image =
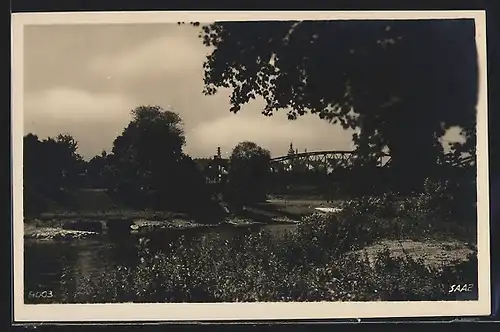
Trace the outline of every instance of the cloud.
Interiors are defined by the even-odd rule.
[[[80,152],[89,159],[103,149],[109,149],[114,139],[123,129],[130,119],[129,111],[140,105],[157,105],[172,109],[180,114],[185,125],[187,143],[186,152],[193,156],[211,156],[218,146],[229,152],[239,141],[252,140],[271,150],[273,154],[286,153],[290,142],[300,149],[316,150],[321,149],[345,149],[351,146],[351,135],[340,128],[321,120],[316,116],[305,116],[292,123],[286,119],[285,110],[268,119],[261,114],[264,104],[262,100],[254,101],[244,106],[241,112],[236,115],[229,112],[229,90],[223,88],[214,96],[203,96],[203,62],[210,51],[197,36],[199,31],[191,26],[163,25],[121,25],[56,27],[30,30],[27,47],[25,98],[25,120],[26,132],[33,132],[41,136],[54,135],[63,132],[71,133],[80,143]]]
[[[130,111],[136,104],[120,95],[104,94],[93,94],[85,91],[62,88],[57,88],[35,93],[25,93],[24,115],[25,119],[24,128],[25,133],[32,132],[42,137],[53,136],[63,133],[71,133],[79,143],[81,154],[88,158],[98,153],[104,148],[109,149],[116,135],[120,133],[130,120]]]
[[[285,114],[278,114],[270,118],[264,117],[261,113],[264,105],[263,100],[257,100],[244,106],[241,112],[236,115],[229,112],[229,101],[230,91],[222,89],[214,96],[206,96],[202,95],[203,85],[203,62],[210,51],[197,36],[198,31],[188,26],[171,28],[162,35],[137,44],[123,52],[97,56],[90,63],[89,71],[97,75],[110,77],[107,83],[109,91],[131,94],[139,104],[157,104],[163,107],[170,107],[180,114],[185,124],[187,143],[186,152],[193,156],[211,156],[219,145],[223,151],[229,151],[240,141],[251,140],[271,150],[273,154],[285,153],[292,140],[300,149],[348,149],[352,146],[350,133],[337,126],[328,123],[315,116],[303,117],[293,122],[287,120]]]
[[[287,120],[283,110],[269,119],[260,114],[265,102],[257,100],[245,105],[237,115],[229,113],[229,89],[222,89],[214,96],[203,96],[203,62],[210,51],[198,37],[199,30],[189,26],[179,26],[175,24],[129,24],[119,25],[77,25],[33,26],[25,30],[25,132],[33,132],[41,136],[56,135],[63,132],[71,133],[80,143],[80,152],[88,158],[111,146],[113,141],[130,120],[130,110],[140,105],[159,105],[165,108],[171,107],[180,114],[185,124],[187,140],[186,152],[193,156],[209,156],[215,154],[217,146],[228,153],[239,142],[246,140],[254,141],[270,150],[273,155],[285,154],[291,141],[300,151],[347,149],[352,149],[351,132],[323,121],[314,115],[304,116],[293,122]],[[444,141],[456,141],[461,139],[457,128],[453,128],[444,136]]]
[[[284,114],[277,114],[272,117],[258,116],[245,116],[241,113],[201,124],[188,133],[186,150],[190,153],[197,154],[207,151],[213,151],[212,155],[216,153],[216,148],[220,146],[223,153],[230,153],[233,147],[241,141],[252,141],[269,150],[273,156],[285,155],[291,142],[301,151],[327,150],[351,150],[353,147],[351,139],[352,132],[344,130],[340,127],[329,123],[313,115],[304,116],[294,121],[284,120]]]
[[[200,72],[202,68],[202,64],[209,49],[205,47],[197,37],[197,31],[191,27],[180,27],[176,29],[172,29],[164,35],[145,42],[137,44],[136,47],[120,54],[106,54],[96,57],[89,65],[90,70],[96,73],[102,73],[114,77],[134,79],[147,78],[156,76],[173,75],[177,77],[196,72]]]
[[[119,95],[101,94],[103,95],[92,94],[85,91],[63,88],[59,88],[31,94],[26,94],[25,99],[25,114],[31,117],[49,117],[56,121],[61,120],[69,120],[77,118],[80,120],[89,120],[108,121],[113,120],[127,112],[133,104],[129,101]]]
[[[209,50],[198,37],[198,30],[188,26],[167,25],[164,29],[164,33],[153,38],[146,38],[116,52],[94,54],[89,51],[86,76],[93,77],[93,83],[81,87],[87,90],[96,90],[122,94],[133,97],[139,106],[153,104],[171,108],[180,113],[187,127],[194,126],[201,122],[210,121],[216,118],[226,116],[229,112],[229,92],[221,91],[215,96],[203,96],[203,63]]]
[[[29,25],[25,27],[24,35],[25,49],[24,57],[25,79],[24,87],[26,91],[39,91],[60,86],[99,92],[106,91],[106,86],[101,84],[107,76],[106,70],[108,66],[113,65],[114,57],[131,52],[151,40],[169,34],[171,30],[176,30],[176,24],[78,24],[76,25]],[[95,70],[89,70],[97,59],[107,59],[108,61]]]

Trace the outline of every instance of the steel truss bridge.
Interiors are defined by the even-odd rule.
[[[270,164],[272,173],[285,173],[296,170],[306,172],[329,173],[337,169],[350,169],[360,157],[355,151],[344,151],[328,150],[326,151],[318,151],[295,153],[272,158]],[[227,173],[229,165],[229,160],[215,156],[204,168],[207,173],[207,180],[212,183],[217,183],[224,182],[224,177]],[[384,154],[376,160],[373,166],[380,168],[384,168],[390,165],[390,154]],[[465,157],[449,164],[452,166],[460,166],[473,163],[475,158],[469,157]]]
[[[276,157],[271,159],[271,168],[274,172],[285,171],[289,171],[298,168],[305,170],[311,170],[322,171],[332,170],[338,168],[349,168],[353,166],[356,160],[360,158],[356,152],[352,151],[340,151],[331,150],[327,151],[318,151],[308,152],[289,154],[284,156]],[[389,154],[385,154],[376,160],[376,165],[379,167],[383,167],[388,164],[390,158]]]

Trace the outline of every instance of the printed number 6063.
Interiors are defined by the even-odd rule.
[[[53,292],[50,290],[46,291],[36,292],[30,291],[28,292],[28,296],[29,298],[44,299],[52,298],[53,296]]]

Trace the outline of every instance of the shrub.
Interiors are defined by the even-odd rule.
[[[296,232],[288,234],[285,239],[286,244],[283,248],[283,254],[291,264],[298,264],[304,261],[317,265],[326,264],[325,260],[329,261],[333,257],[338,257],[344,253],[362,248],[372,243],[376,238],[377,228],[378,226],[376,217],[364,217],[357,215],[343,212],[338,214],[334,213],[323,214],[321,213],[315,213],[309,216],[303,218],[302,222],[298,225]]]
[[[386,193],[377,197],[368,197],[347,201],[341,204],[342,214],[348,218],[352,216],[361,216],[366,224],[367,220],[371,226],[370,236],[374,237],[395,238],[410,238],[414,239],[431,238],[447,238],[452,237],[473,243],[476,241],[476,216],[468,211],[476,204],[470,199],[465,199],[468,195],[463,193],[457,194],[458,187],[451,185],[447,182],[439,182],[426,180],[423,192],[409,196],[403,196],[393,193]]]
[[[228,302],[279,301],[384,301],[409,300],[442,300],[453,299],[446,292],[448,285],[463,281],[474,283],[477,278],[472,271],[477,271],[476,255],[472,255],[468,260],[442,270],[430,268],[422,261],[407,256],[394,258],[387,249],[370,260],[363,252],[318,251],[306,250],[310,255],[298,256],[304,260],[291,262],[289,251],[291,242],[274,242],[268,233],[245,234],[241,239],[227,240],[217,237],[193,240],[189,245],[182,242],[172,247],[171,253],[162,253],[150,250],[146,240],[140,246],[141,263],[134,268],[120,267],[98,275],[84,276],[76,270],[76,290],[65,290],[66,302]]]
[[[451,284],[472,283],[477,286],[477,253],[473,253],[465,262],[456,262],[445,268],[431,268],[423,261],[410,256],[394,257],[387,248],[370,259],[361,249],[381,239],[393,238],[397,239],[436,236],[437,232],[445,236],[476,235],[460,225],[440,218],[447,215],[438,203],[449,198],[446,190],[429,186],[427,191],[414,197],[403,199],[394,194],[389,194],[350,201],[341,205],[342,212],[325,214],[316,213],[304,218],[295,231],[279,239],[264,231],[245,234],[229,240],[216,236],[188,240],[182,239],[167,252],[160,252],[152,249],[147,240],[142,241],[138,249],[142,262],[133,268],[120,267],[97,275],[84,276],[76,270],[76,289],[63,291],[67,302],[240,302],[265,301],[365,301],[442,300],[455,299],[454,295],[447,292]]]

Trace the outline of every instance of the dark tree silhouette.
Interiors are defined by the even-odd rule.
[[[387,147],[392,157],[393,176],[398,183],[401,177],[406,177],[404,183],[409,184],[408,173],[417,184],[430,173],[443,151],[438,140],[451,126],[460,126],[467,140],[464,148],[474,155],[477,93],[477,61],[474,20],[457,19],[453,20],[331,21],[291,21],[219,22],[203,27],[202,37],[205,45],[214,49],[205,61],[205,94],[215,94],[219,88],[232,88],[231,111],[238,112],[242,105],[257,97],[262,97],[266,103],[263,113],[268,116],[281,109],[286,109],[291,120],[310,111],[333,123],[339,122],[346,128],[359,129],[360,133],[353,137],[357,147],[375,155]]]
[[[78,153],[78,143],[70,134],[60,134],[54,139],[49,138],[46,142],[49,146],[53,146],[53,149],[47,151],[49,157],[53,157],[52,161],[58,164],[58,168],[62,179],[61,187],[65,189],[74,189],[82,186],[84,178],[85,164],[82,157]]]
[[[44,160],[42,157],[42,143],[36,135],[30,133],[24,137],[23,148],[23,188],[24,210],[24,214],[27,215],[37,214],[45,211],[48,207],[49,201],[47,198],[47,186],[44,186],[45,178],[41,173],[42,165],[39,163]]]
[[[263,200],[266,194],[266,185],[270,169],[270,152],[253,142],[245,141],[236,145],[231,154],[229,162],[228,187],[228,201],[237,205],[248,204]]]
[[[182,120],[178,114],[169,110],[165,110],[158,106],[140,106],[132,111],[133,118],[121,135],[116,138],[113,144],[112,154],[107,157],[106,169],[105,173],[114,190],[123,201],[130,206],[187,211],[185,210],[202,209],[199,205],[207,203],[210,199],[210,194],[206,188],[204,175],[196,163],[182,151],[185,142],[185,138]]]
[[[108,171],[109,159],[107,152],[103,150],[101,154],[95,156],[87,163],[86,168],[87,174],[87,178],[86,186],[93,188],[109,188],[111,185],[110,180],[110,176]]]
[[[157,193],[165,188],[176,176],[174,166],[182,159],[182,148],[185,142],[182,120],[178,114],[169,110],[164,110],[158,106],[139,106],[132,111],[133,119],[120,135],[114,141],[112,151],[113,157],[111,158],[116,188],[117,192],[122,194],[129,203],[141,204],[153,192]],[[173,192],[179,188],[171,188],[169,192]]]
[[[27,134],[24,138],[23,148],[24,150],[24,172],[25,208],[26,214],[44,212],[52,203],[67,208],[72,208],[72,203],[70,197],[67,192],[75,189],[83,185],[85,167],[84,166],[85,162],[77,152],[78,148],[77,142],[71,135],[61,134],[55,138],[49,137],[43,140],[39,140],[38,136],[31,134]]]
[[[212,223],[221,221],[218,217],[224,214],[222,206],[212,198],[215,194],[212,190],[206,183],[205,173],[198,163],[189,156],[184,154],[179,162],[175,165],[176,167],[168,171],[173,173],[174,177],[170,186],[165,189],[170,190],[174,188],[178,188],[174,191],[168,192],[169,197],[174,196],[169,200],[173,203],[169,205],[170,209],[186,212],[199,221],[203,223]]]

